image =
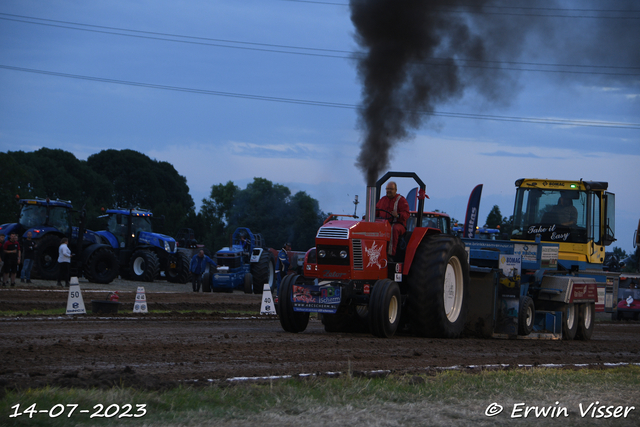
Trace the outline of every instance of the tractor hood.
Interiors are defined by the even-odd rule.
[[[141,231],[139,233],[138,242],[141,244],[146,244],[162,248],[169,253],[174,253],[177,251],[175,239],[173,237],[157,233]]]

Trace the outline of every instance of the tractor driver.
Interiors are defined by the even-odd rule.
[[[394,256],[396,252],[397,244],[399,238],[406,230],[406,222],[410,215],[408,202],[403,196],[397,193],[397,186],[395,182],[389,181],[386,186],[386,196],[381,198],[376,205],[376,209],[380,209],[376,215],[389,220],[392,225],[392,230],[391,241],[389,242],[388,253],[390,256]]]
[[[577,222],[578,216],[578,212],[575,206],[573,205],[571,197],[568,193],[564,192],[560,197],[556,206],[552,210],[556,218],[556,222],[563,226],[574,226]]]

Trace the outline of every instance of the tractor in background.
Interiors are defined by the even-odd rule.
[[[4,234],[8,237],[10,233],[17,232],[22,242],[28,232],[32,232],[32,239],[36,241],[36,249],[32,277],[47,280],[54,280],[58,279],[59,266],[57,262],[60,240],[64,237],[69,238],[69,247],[75,253],[79,253],[80,257],[74,258],[74,263],[81,263],[83,275],[91,282],[104,284],[112,282],[118,275],[118,262],[113,250],[97,233],[84,229],[84,212],[80,212],[80,227],[73,226],[72,217],[75,212],[70,201],[43,199],[18,199],[20,210],[18,222],[0,225],[0,234]],[[82,239],[78,239],[78,234],[82,234]]]
[[[209,249],[203,244],[198,243],[195,237],[195,233],[193,229],[189,228],[183,228],[178,231],[175,237],[176,244],[179,251],[185,253],[190,260],[194,256],[201,250],[203,250],[206,255],[209,256],[211,255]]]
[[[240,227],[233,232],[230,246],[221,249],[214,255],[217,266],[215,271],[207,270],[203,276],[203,292],[232,292],[236,290],[241,290],[247,293],[261,294],[265,283],[272,287],[275,280],[275,259],[269,250],[265,248],[262,236],[257,233],[252,233],[248,228]]]
[[[120,273],[123,278],[132,280],[150,282],[159,277],[162,271],[168,281],[176,283],[187,283],[190,277],[189,265],[190,260],[186,253],[177,250],[176,242],[172,237],[154,232],[151,221],[153,214],[147,210],[115,208],[106,210],[105,214],[99,217],[107,220],[106,230],[95,232],[107,241],[117,256],[120,267]]]
[[[516,188],[513,230],[509,240],[487,240],[468,238],[462,239],[470,255],[471,296],[475,302],[470,313],[468,328],[481,335],[499,337],[536,337],[551,339],[590,339],[593,332],[596,310],[615,314],[620,273],[604,271],[605,247],[615,242],[615,195],[607,191],[608,183],[578,180],[574,181],[531,179],[520,179],[515,182]]]

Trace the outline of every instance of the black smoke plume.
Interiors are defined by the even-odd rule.
[[[507,105],[517,91],[519,74],[513,71],[510,61],[540,59],[567,62],[569,58],[576,63],[590,65],[599,63],[621,47],[628,55],[618,55],[616,59],[625,62],[630,56],[634,64],[638,56],[638,20],[559,18],[553,15],[572,12],[555,12],[554,7],[566,6],[565,2],[546,1],[543,9],[535,2],[488,0],[350,0],[351,19],[356,29],[355,39],[361,49],[357,69],[362,85],[362,107],[359,118],[359,126],[364,132],[361,148],[356,164],[363,172],[368,185],[372,185],[389,166],[395,144],[412,137],[412,130],[419,128],[441,104],[461,98],[466,88],[472,88],[486,100],[492,103]],[[585,4],[601,10],[603,3],[585,0],[572,3],[575,10],[583,10]],[[607,42],[592,39],[595,34],[611,33],[615,35]]]

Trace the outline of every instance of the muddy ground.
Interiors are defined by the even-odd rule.
[[[320,321],[312,318],[307,330],[300,334],[284,333],[276,316],[260,316],[261,295],[193,293],[189,286],[157,282],[153,284],[118,281],[108,285],[96,285],[80,280],[87,315],[46,316],[25,314],[31,309],[66,308],[69,290],[55,287],[53,282],[37,281],[27,287],[20,284],[15,288],[0,288],[0,312],[18,312],[22,314],[0,317],[0,389],[39,387],[47,385],[89,387],[131,386],[148,389],[170,388],[180,384],[228,383],[229,379],[307,374],[330,375],[351,373],[355,375],[373,375],[387,373],[427,373],[455,366],[470,369],[495,365],[528,365],[563,364],[570,368],[583,364],[601,367],[619,363],[640,363],[640,321],[613,322],[606,320],[598,322],[591,341],[508,340],[465,338],[450,340],[397,336],[391,339],[379,339],[367,334],[326,334]],[[121,294],[118,315],[92,314],[92,300],[104,300],[111,289]],[[144,285],[150,312],[146,314],[132,314],[136,288]]]

